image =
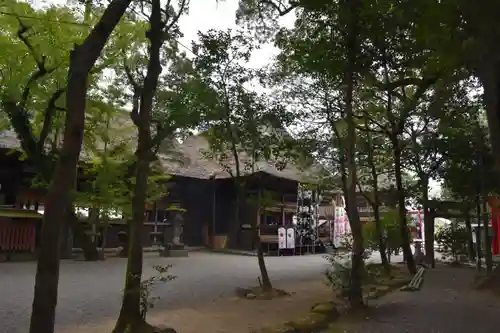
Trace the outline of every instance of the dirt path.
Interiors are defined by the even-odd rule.
[[[224,298],[195,307],[183,308],[157,313],[147,317],[150,324],[162,324],[174,328],[180,333],[247,333],[252,330],[265,327],[277,325],[304,315],[308,313],[313,305],[317,303],[329,301],[332,294],[330,290],[320,279],[313,281],[296,283],[282,286],[276,284],[276,287],[282,288],[294,294],[288,297],[269,300],[247,300],[236,298]],[[68,328],[64,330],[57,330],[57,333],[110,333],[117,318],[112,318],[99,323],[95,323]]]
[[[452,268],[445,265],[432,270],[427,270],[424,281],[424,285],[419,292],[395,292],[379,300],[375,305],[375,309],[369,313],[368,317],[361,325],[354,325],[349,329],[339,331],[353,333],[455,333],[459,332],[490,333],[499,332],[500,299],[485,292],[476,292],[470,287],[474,277],[474,270],[469,268]],[[330,333],[337,333],[340,329],[333,326]]]

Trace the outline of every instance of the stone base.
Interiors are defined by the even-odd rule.
[[[160,256],[163,257],[188,257],[188,250],[184,249],[165,249],[161,251],[160,252]]]

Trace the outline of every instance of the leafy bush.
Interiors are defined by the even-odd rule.
[[[353,239],[352,235],[348,234],[343,238],[341,247],[347,249],[348,253],[340,252],[334,252],[326,256],[325,256],[330,266],[325,270],[326,283],[331,287],[333,291],[338,292],[339,296],[343,298],[348,298],[351,290],[352,260]],[[364,260],[368,259],[371,254],[369,250],[365,250],[363,256]]]
[[[454,261],[458,261],[458,256],[467,254],[467,247],[468,235],[467,230],[465,226],[459,225],[453,226],[450,224],[438,228],[436,232],[435,239],[440,249],[441,255],[442,253],[444,259],[452,257]]]
[[[400,231],[400,226],[398,214],[397,210],[391,210],[381,215],[381,223],[384,235],[384,239],[388,253],[388,259],[392,254],[396,254],[402,246],[402,239]],[[379,242],[375,221],[369,222],[363,225],[363,236],[365,248],[375,251],[379,251]],[[410,234],[409,229],[408,232]]]
[[[158,275],[155,275],[141,282],[140,291],[140,296],[141,300],[140,309],[142,318],[146,320],[147,310],[154,308],[154,303],[161,297],[157,296],[151,296],[151,293],[155,286],[159,284],[174,280],[176,277],[172,275],[168,274],[168,272],[172,265],[156,265],[152,267],[158,272]]]

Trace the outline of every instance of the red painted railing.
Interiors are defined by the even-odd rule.
[[[7,222],[1,221],[4,223],[0,223],[0,251],[26,251],[33,252],[35,251],[36,233],[36,227],[34,222],[22,221],[11,222]]]
[[[500,254],[500,198],[493,196],[488,197],[488,202],[490,206],[491,210],[491,225],[493,234],[492,237],[492,255],[496,255]]]

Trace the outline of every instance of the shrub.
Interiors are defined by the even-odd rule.
[[[140,296],[141,300],[140,309],[142,318],[145,319],[147,314],[148,310],[154,308],[154,303],[161,297],[157,296],[152,296],[151,293],[155,286],[159,284],[174,280],[176,277],[172,275],[168,274],[168,272],[172,265],[156,265],[152,267],[159,273],[141,282],[140,291]]]
[[[326,256],[325,257],[329,264],[329,266],[325,271],[326,283],[331,287],[333,291],[338,292],[338,296],[345,299],[349,297],[351,289],[352,259],[353,240],[352,235],[347,234],[342,241],[342,248],[348,249],[348,253],[340,252],[334,252]],[[368,259],[371,254],[369,250],[365,250],[363,256],[363,260]]]
[[[402,240],[400,230],[400,226],[398,214],[396,210],[391,210],[381,215],[381,223],[384,235],[384,239],[386,246],[388,256],[389,260],[392,254],[396,254],[402,246]],[[365,248],[375,251],[379,251],[379,241],[376,229],[375,221],[369,222],[363,225],[363,235]],[[410,234],[409,229],[408,232]]]
[[[450,224],[440,227],[436,232],[435,239],[440,249],[441,254],[443,255],[443,259],[451,258],[455,261],[458,261],[458,256],[467,254],[467,245],[468,235],[467,230],[465,226],[459,225],[454,226]]]

